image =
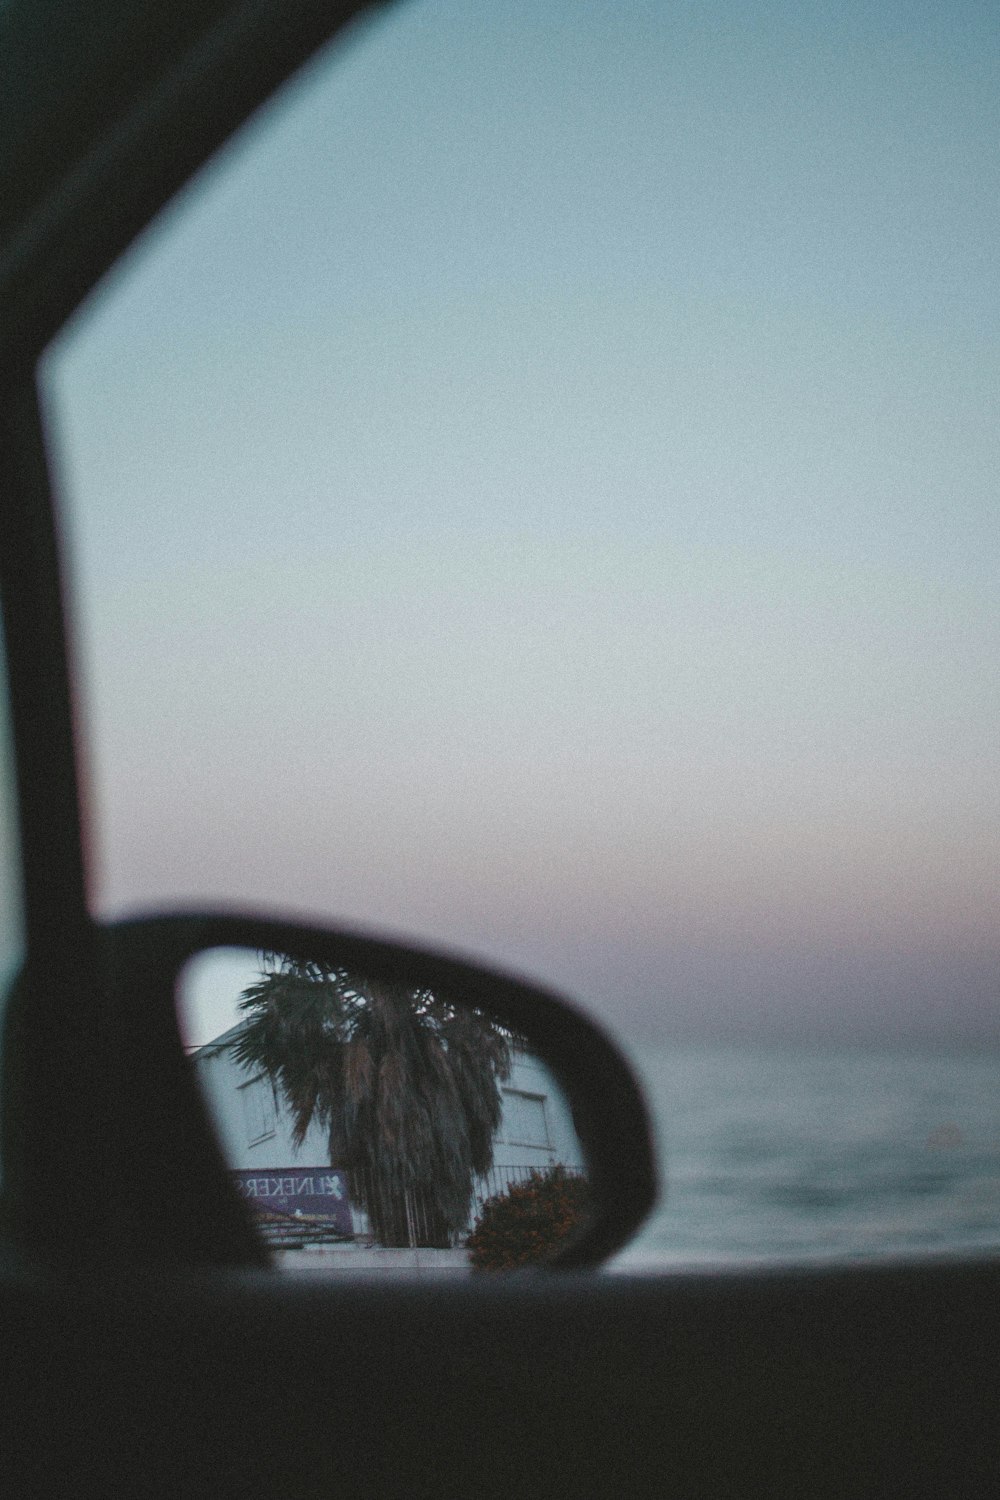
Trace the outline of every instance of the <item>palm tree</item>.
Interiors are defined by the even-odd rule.
[[[249,1070],[266,1072],[290,1109],[295,1143],[300,1146],[314,1120],[327,1132],[330,1164],[347,1171],[353,1200],[367,1211],[374,1238],[383,1245],[448,1245],[469,1220],[475,1178],[488,1172],[502,1107],[499,1084],[510,1075],[511,1037],[485,1015],[426,990],[358,978],[342,969],[276,955],[264,955],[261,978],[241,995],[240,1007],[249,1017],[234,1047],[236,1058]]]

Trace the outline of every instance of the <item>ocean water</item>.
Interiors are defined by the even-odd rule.
[[[635,1053],[634,1057],[656,1117],[661,1157],[661,1202],[635,1241],[615,1261],[622,1269],[656,1269],[885,1258],[1000,1251],[1000,1053],[924,1053],[688,1046]]]

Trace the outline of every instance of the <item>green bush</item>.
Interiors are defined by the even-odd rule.
[[[511,1185],[506,1191],[487,1200],[467,1242],[473,1269],[504,1270],[545,1262],[580,1227],[586,1208],[586,1181],[582,1176],[569,1172],[559,1163],[545,1170],[533,1170],[526,1181]]]

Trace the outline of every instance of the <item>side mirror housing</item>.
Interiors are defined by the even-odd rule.
[[[561,1268],[596,1266],[628,1241],[656,1199],[656,1173],[646,1105],[629,1065],[601,1028],[564,999],[540,987],[464,959],[350,931],[316,927],[263,916],[206,912],[140,917],[103,928],[107,1017],[129,1060],[122,1120],[143,1118],[141,1060],[154,1046],[170,1055],[155,1067],[161,1098],[148,1101],[159,1117],[142,1149],[157,1153],[172,1183],[172,1204],[135,1196],[118,1244],[131,1241],[135,1254],[223,1263],[262,1264],[270,1259],[261,1220],[240,1190],[257,1181],[245,1164],[266,1160],[261,1154],[236,1161],[196,1075],[208,1073],[199,1063],[224,1052],[246,1071],[236,1082],[268,1081],[277,1109],[289,1115],[289,1141],[312,1135],[335,1160],[313,1164],[343,1175],[371,1243],[404,1243],[389,1236],[386,1194],[413,1207],[420,1199],[420,1149],[451,1163],[465,1151],[468,1203],[483,1202],[483,1162],[496,1163],[499,1148],[483,1138],[484,1119],[499,1140],[499,1103],[468,1122],[454,1099],[469,1097],[468,1066],[486,1048],[497,1098],[542,1109],[542,1097],[510,1089],[512,1057],[553,1081],[560,1119],[571,1121],[576,1151],[552,1141],[542,1160],[585,1179],[585,1212],[544,1263]],[[213,1038],[198,1034],[194,1008],[211,974],[258,976],[255,984],[229,977],[229,1028]],[[301,1225],[303,1212],[279,1196],[302,1188],[302,1178],[267,1179],[273,1165],[257,1177],[280,1202],[267,1216],[272,1231],[293,1213]],[[409,1083],[403,1083],[386,1037],[402,1028]],[[444,1089],[452,1109],[450,1125],[434,1125],[433,1088]],[[510,1186],[514,1169],[509,1148],[489,1180]],[[464,1244],[461,1207],[437,1226]],[[302,1070],[330,1080],[318,1094],[296,1084]],[[287,1049],[289,1027],[312,1043],[309,1055]],[[524,1146],[521,1177],[540,1156]],[[343,1068],[348,1068],[354,1094],[343,1102]],[[135,1157],[136,1142],[121,1138],[118,1150]],[[526,1135],[507,1124],[504,1140]],[[358,1120],[366,1109],[365,1124],[359,1153]],[[457,1086],[446,1070],[462,1066]],[[293,1103],[305,1098],[304,1112],[295,1117]],[[216,1010],[226,1002],[215,981]],[[371,1070],[382,1068],[380,1090]]]

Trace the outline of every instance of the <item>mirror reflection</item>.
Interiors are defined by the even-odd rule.
[[[360,975],[314,960],[227,947],[198,955],[182,973],[179,998],[182,1033],[235,1182],[280,1266],[286,1269],[503,1270],[547,1261],[581,1228],[587,1205],[583,1158],[567,1098],[546,1066],[499,1019],[453,995]]]

